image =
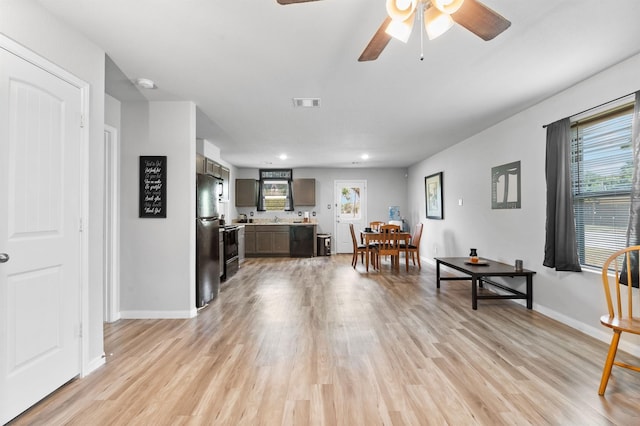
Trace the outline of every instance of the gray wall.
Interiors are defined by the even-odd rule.
[[[126,318],[148,318],[189,317],[195,315],[195,143],[195,104],[188,102],[122,102],[121,155],[121,317]],[[138,188],[139,159],[140,155],[167,155],[167,219],[138,218]]]
[[[420,255],[431,263],[434,256],[467,256],[471,247],[477,247],[479,255],[512,264],[516,258],[523,259],[526,268],[537,271],[534,280],[534,309],[605,341],[610,341],[610,332],[599,324],[599,317],[606,312],[599,270],[586,270],[581,273],[560,272],[541,266],[544,257],[546,201],[545,172],[545,150],[546,132],[543,125],[640,89],[640,56],[636,56],[601,73],[442,152],[409,168],[409,213],[412,220],[420,219],[425,225]],[[511,210],[491,210],[490,168],[514,161],[521,161],[522,208]],[[444,171],[444,220],[426,220],[425,215],[424,192],[424,176],[440,171]],[[627,338],[620,344],[627,350],[639,354],[638,340]],[[463,200],[462,206],[457,202]]]
[[[375,169],[354,169],[336,168],[332,169],[316,168],[294,168],[293,173],[293,178],[316,178],[316,207],[296,207],[296,212],[286,213],[276,213],[279,218],[297,218],[297,210],[315,212],[318,225],[318,232],[334,234],[335,216],[334,184],[335,180],[345,180],[354,179],[367,181],[367,221],[378,220],[388,220],[388,208],[395,205],[400,206],[400,213],[404,216],[407,211],[407,170],[403,168]],[[258,169],[238,168],[236,177],[258,179]],[[249,214],[252,210],[256,218],[273,218],[276,214],[269,212],[258,212],[254,209],[244,208],[238,208],[238,213]]]
[[[85,271],[89,286],[87,294],[83,295],[87,310],[87,316],[84,320],[84,329],[87,340],[83,352],[83,369],[85,373],[102,364],[103,344],[102,286],[103,262],[103,155],[105,56],[104,51],[80,34],[69,28],[32,1],[12,0],[2,0],[0,4],[0,32],[90,84],[88,125],[89,129],[89,162],[87,166],[89,175],[88,189],[89,193],[89,222],[85,232],[88,232],[89,247],[84,247],[84,253],[88,258],[88,271]]]

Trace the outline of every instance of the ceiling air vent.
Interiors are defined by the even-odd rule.
[[[315,108],[319,108],[320,106],[320,98],[293,98],[293,101],[294,107]]]

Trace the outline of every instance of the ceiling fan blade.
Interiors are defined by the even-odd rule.
[[[385,31],[392,19],[388,16],[376,32],[358,59],[359,62],[376,60],[381,53],[387,45],[391,38]]]
[[[476,0],[465,0],[459,10],[451,15],[452,19],[457,23],[486,41],[492,39],[507,29],[512,23],[491,9]]]
[[[278,3],[281,5],[286,5],[291,4],[308,2],[313,1],[319,1],[317,0],[277,0],[277,4]]]

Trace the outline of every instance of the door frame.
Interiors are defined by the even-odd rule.
[[[120,245],[119,233],[120,229],[119,213],[120,197],[119,185],[120,167],[119,162],[120,142],[118,130],[114,127],[104,124],[104,159],[105,163],[104,176],[104,203],[105,207],[104,224],[105,237],[104,242],[104,280],[103,287],[104,306],[103,317],[105,322],[114,322],[120,319],[120,305],[119,301],[120,287],[120,265],[119,261]]]
[[[89,365],[89,261],[89,235],[87,231],[89,222],[89,145],[90,137],[89,118],[90,96],[90,85],[64,69],[8,37],[0,33],[0,48],[36,66],[79,89],[80,93],[80,107],[82,115],[79,119],[81,123],[80,134],[80,150],[79,157],[81,162],[80,167],[80,191],[81,203],[79,215],[80,221],[78,225],[80,230],[80,304],[80,337],[81,347],[79,372],[81,377],[85,376],[98,367]]]

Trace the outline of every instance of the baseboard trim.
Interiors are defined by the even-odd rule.
[[[195,317],[197,315],[197,311],[194,307],[192,310],[186,311],[121,311],[119,316],[123,319],[186,319]]]
[[[585,323],[576,320],[558,312],[536,303],[534,300],[533,306],[533,310],[552,319],[577,330],[585,334],[590,337],[608,344],[611,342],[612,334],[609,329],[603,328],[601,329],[593,327]],[[621,338],[618,349],[637,357],[640,357],[640,344],[632,343]],[[433,265],[435,268],[436,263],[434,259],[421,257],[421,261]],[[524,301],[518,300],[511,301],[525,306]],[[455,273],[457,272],[448,270],[447,272]]]
[[[534,310],[548,317],[575,329],[597,340],[610,344],[613,334],[610,329],[606,328],[599,329],[578,321],[558,312],[536,304],[534,302]],[[632,343],[622,337],[619,343],[618,349],[637,357],[640,357],[640,345]]]
[[[106,358],[104,354],[104,352],[101,356],[90,361],[86,366],[86,367],[82,373],[81,377],[85,377],[95,371],[101,367],[106,364]]]

